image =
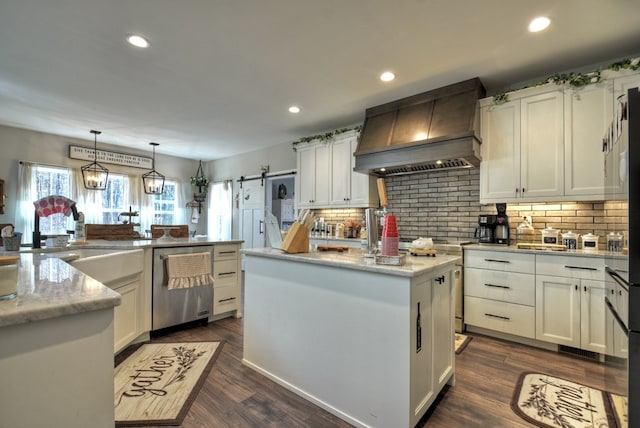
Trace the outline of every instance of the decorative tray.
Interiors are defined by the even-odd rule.
[[[376,264],[386,265],[401,266],[405,264],[406,260],[406,255],[403,254],[398,256],[393,256],[375,255],[374,260]]]

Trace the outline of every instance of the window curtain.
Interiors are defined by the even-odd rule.
[[[72,199],[76,201],[76,209],[84,214],[85,224],[103,224],[102,205],[103,191],[89,190],[84,187],[83,177],[80,169],[74,169],[71,171],[73,187],[73,195]]]
[[[211,238],[215,241],[230,240],[232,233],[232,180],[223,181],[211,183],[209,191],[210,196],[209,200],[208,232]]]
[[[20,162],[18,168],[19,173],[18,180],[18,190],[15,217],[15,231],[23,233],[22,243],[27,243],[32,241],[32,233],[34,229],[34,223],[35,209],[33,205],[33,200],[32,195],[36,194],[36,182],[32,178],[33,176],[34,164],[27,162]]]

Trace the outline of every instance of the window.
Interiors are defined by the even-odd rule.
[[[177,182],[169,180],[165,180],[164,193],[157,195],[153,195],[153,224],[178,224],[184,221],[179,218],[177,198],[178,190]]]
[[[59,195],[71,198],[72,192],[71,175],[69,169],[65,168],[42,166],[37,166],[32,170],[35,177],[35,194],[31,201],[32,202],[51,195]],[[66,230],[73,229],[72,217],[66,217],[61,214],[55,214],[48,217],[40,218],[40,231],[44,233],[57,234],[65,234]],[[30,213],[34,213],[35,209],[32,204]]]
[[[48,195],[61,195],[75,200],[77,209],[85,214],[85,223],[116,224],[126,220],[143,224],[139,229],[136,224],[135,231],[142,232],[153,223],[162,224],[180,224],[184,222],[185,210],[181,210],[179,182],[172,180],[166,180],[164,194],[148,196],[142,193],[140,176],[110,173],[105,191],[85,190],[80,172],[69,168],[46,166],[22,162],[20,167],[18,204],[16,210],[16,229],[24,234],[23,243],[29,242],[34,228],[34,209],[33,202]],[[40,218],[40,230],[43,234],[52,233],[64,233],[75,228],[73,218],[58,214]],[[123,218],[119,213],[138,210],[142,215],[137,218]]]

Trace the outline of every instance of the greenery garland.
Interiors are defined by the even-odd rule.
[[[540,82],[530,84],[520,89],[544,85],[550,83],[554,83],[557,85],[568,85],[573,88],[578,88],[604,81],[601,68],[584,74],[571,72],[569,73],[557,73],[550,76],[546,79]],[[608,65],[605,70],[617,71],[624,70],[630,70],[634,71],[640,69],[640,58],[628,58]],[[501,93],[494,96],[493,99],[495,105],[503,104],[509,101],[508,97],[508,93]]]
[[[362,125],[360,125],[350,128],[344,128],[338,129],[322,134],[315,135],[301,138],[297,140],[292,143],[293,149],[295,152],[297,145],[310,142],[316,140],[323,142],[327,142],[331,140],[336,136],[350,131],[356,131],[358,134],[362,129]]]

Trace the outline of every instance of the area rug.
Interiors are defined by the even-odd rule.
[[[472,337],[464,335],[459,333],[455,333],[454,345],[455,353],[459,354],[465,349],[468,344],[472,339]]]
[[[146,343],[115,367],[115,418],[117,427],[153,425],[180,425],[204,382],[224,344],[220,341],[208,342]]]
[[[511,404],[512,410],[521,417],[534,425],[545,428],[557,427],[566,428],[622,428],[617,423],[610,400],[609,394],[603,391],[563,379],[539,373],[526,372],[521,374],[515,389]]]

